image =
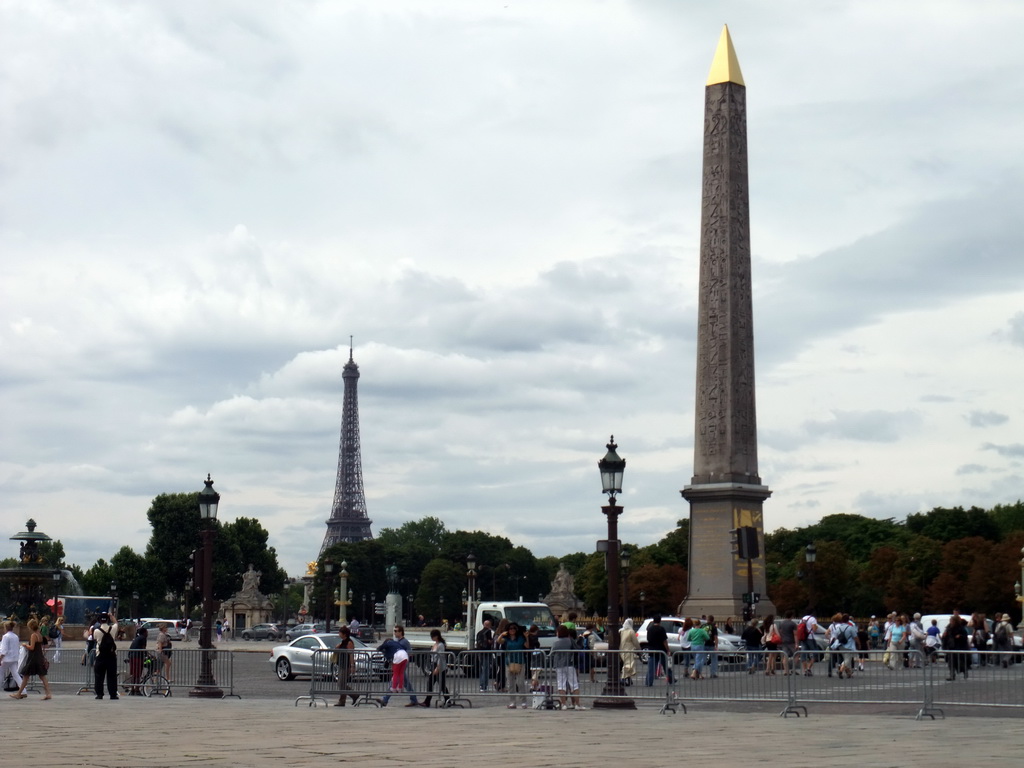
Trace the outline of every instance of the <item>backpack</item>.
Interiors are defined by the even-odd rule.
[[[493,637],[491,629],[483,628],[476,635],[475,642],[476,640],[476,649],[481,650],[491,650]]]
[[[997,642],[1001,644],[1005,643],[1008,638],[1007,628],[1005,622],[1001,622],[995,626],[994,637]]]
[[[102,636],[99,642],[97,652],[99,656],[114,656],[116,653],[116,644],[112,635],[111,631],[104,631],[98,628],[97,630]]]
[[[806,621],[801,621],[798,625],[796,631],[796,637],[797,641],[805,641],[808,637],[808,629]]]
[[[61,630],[59,626],[54,625],[51,631],[50,636],[51,638],[56,640],[61,638]]]

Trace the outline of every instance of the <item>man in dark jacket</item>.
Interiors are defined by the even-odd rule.
[[[748,673],[752,674],[757,670],[759,662],[759,653],[756,653],[761,650],[762,634],[759,628],[757,619],[752,619],[746,626],[741,634],[741,639],[743,640],[748,652],[747,659],[747,665]]]
[[[105,679],[110,699],[115,700],[119,698],[117,691],[117,660],[115,639],[118,630],[116,615],[102,614],[99,619],[100,625],[94,629],[93,636],[97,643],[96,656],[94,666],[96,699],[103,699],[103,684]]]
[[[656,671],[660,663],[664,665],[668,684],[673,683],[671,653],[669,648],[667,631],[661,624],[661,616],[656,614],[652,616],[650,624],[647,629],[647,645],[649,653],[648,657],[647,686],[653,685]],[[656,652],[664,652],[664,656]]]

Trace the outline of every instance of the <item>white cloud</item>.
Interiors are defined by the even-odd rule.
[[[1019,496],[1019,381],[1024,373],[1024,282],[1015,229],[1024,166],[1014,152],[1024,104],[1003,73],[1020,69],[1019,4],[994,1],[981,15],[952,3],[924,16],[909,6],[673,2],[591,3],[379,2],[262,4],[109,3],[86,7],[41,0],[1,7],[0,194],[0,388],[5,428],[0,473],[11,519],[33,516],[81,565],[147,539],[145,509],[157,493],[197,489],[208,471],[224,496],[224,514],[259,516],[290,571],[297,573],[318,548],[334,487],[344,362],[354,335],[368,506],[376,529],[434,513],[453,528],[486,528],[548,555],[590,549],[603,534],[595,465],[612,431],[629,463],[622,530],[627,541],[654,542],[687,513],[678,491],[691,477],[703,82],[723,18],[728,18],[747,81],[761,475],[775,492],[765,507],[768,525],[801,525],[840,510],[895,518],[928,507],[1009,502]]]

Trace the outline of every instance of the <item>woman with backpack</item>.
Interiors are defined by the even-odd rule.
[[[432,629],[429,637],[434,641],[431,648],[430,661],[431,667],[427,677],[427,688],[428,694],[420,706],[429,708],[432,700],[432,692],[436,688],[439,693],[444,695],[444,706],[447,706],[450,700],[446,683],[447,663],[448,663],[447,646],[439,629]]]
[[[1003,668],[1007,668],[1012,658],[1011,652],[1013,649],[1013,628],[1011,623],[1009,614],[1004,613],[999,621],[994,628],[993,635],[993,650],[1000,652],[999,656],[993,657],[998,659]]]

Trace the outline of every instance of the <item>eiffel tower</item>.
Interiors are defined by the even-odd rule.
[[[330,518],[326,522],[328,527],[320,552],[320,556],[330,547],[339,542],[354,542],[372,538],[371,521],[367,514],[362,475],[359,428],[357,384],[360,375],[358,366],[353,359],[352,341],[350,336],[350,357],[343,370],[344,394],[339,456],[336,485]]]

